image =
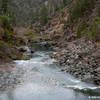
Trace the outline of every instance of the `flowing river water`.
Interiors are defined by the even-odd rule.
[[[0,100],[100,100],[100,99],[91,99],[88,97],[93,95],[91,94],[96,94],[95,91],[98,87],[96,87],[93,85],[92,85],[82,82],[68,74],[60,71],[61,70],[61,66],[59,66],[53,62],[55,62],[55,60],[50,58],[49,56],[49,52],[45,51],[38,51],[34,53],[32,58],[29,60],[19,60],[15,61],[15,68],[14,73],[21,74],[20,80],[21,78],[21,83],[17,84],[17,86],[13,89],[12,89],[8,92],[2,93],[0,96]]]

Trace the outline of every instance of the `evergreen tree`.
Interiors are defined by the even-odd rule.
[[[46,24],[47,22],[47,8],[44,4],[41,9],[40,16],[40,23],[42,24]]]
[[[65,7],[67,3],[67,0],[64,0],[62,1],[64,6]]]
[[[34,22],[38,20],[39,18],[39,10],[38,7],[34,13],[33,18]]]
[[[59,10],[59,7],[56,1],[54,3],[54,8],[55,12]]]
[[[3,15],[6,15],[8,10],[8,0],[2,0],[1,11]]]

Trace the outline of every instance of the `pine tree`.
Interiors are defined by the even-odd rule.
[[[54,8],[55,12],[59,10],[59,8],[57,2],[54,2]]]
[[[3,15],[6,15],[8,10],[8,0],[2,0],[1,11]]]
[[[40,16],[40,23],[42,24],[46,24],[47,22],[47,8],[44,4],[41,9]]]
[[[64,6],[65,7],[67,3],[67,0],[64,0],[62,1]]]

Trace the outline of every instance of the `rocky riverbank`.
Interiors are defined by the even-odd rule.
[[[5,91],[9,89],[11,89],[16,86],[16,83],[17,85],[20,81],[19,82],[19,77],[16,72],[15,74],[14,72],[14,68],[15,70],[14,65],[14,63],[9,62],[11,63],[8,62],[0,61],[0,91]]]
[[[54,53],[52,57],[56,59],[57,59],[57,61],[60,65],[64,66],[61,71],[65,71],[65,72],[69,73],[77,78],[78,78],[83,81],[94,84],[99,85],[100,85],[100,44],[98,43],[92,43],[92,41],[84,42],[84,39],[80,39],[74,42],[67,43],[65,47],[58,47],[58,48],[55,53]],[[78,43],[79,42],[81,43]]]
[[[20,78],[23,72],[21,69],[16,69],[16,67],[13,61],[14,60],[26,60],[30,59],[32,54],[34,51],[29,49],[29,47],[25,46],[18,46],[20,47],[16,46],[9,45],[3,44],[5,45],[1,44],[0,45],[0,91],[6,91],[13,88],[20,82]]]

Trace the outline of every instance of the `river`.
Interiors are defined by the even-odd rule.
[[[57,65],[55,62],[55,60],[50,58],[49,55],[50,52],[44,51],[38,51],[34,53],[32,58],[29,60],[19,60],[15,61],[15,68],[14,73],[21,74],[20,80],[22,81],[16,86],[16,87],[12,89],[8,92],[5,92],[0,95],[0,100],[100,100],[100,99],[91,99],[88,97],[93,95],[91,94],[96,94],[95,91],[95,89],[100,88],[93,85],[82,82],[68,74],[60,71],[62,66]],[[15,70],[20,69],[19,72]]]

